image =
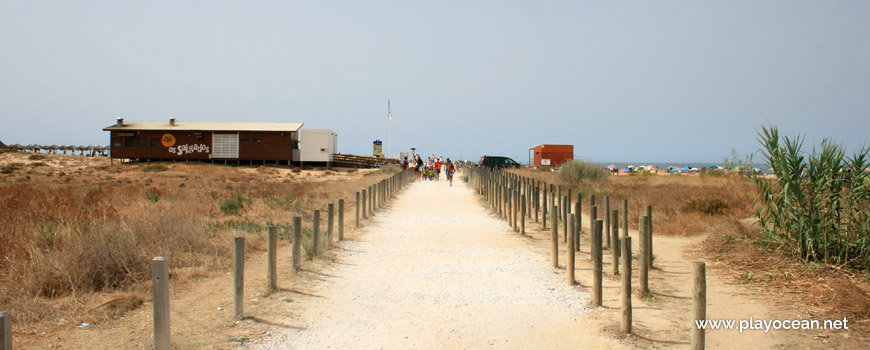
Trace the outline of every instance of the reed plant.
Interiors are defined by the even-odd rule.
[[[798,256],[807,261],[814,261],[841,266],[849,266],[865,270],[870,269],[870,178],[866,169],[870,163],[868,157],[869,149],[865,147],[848,157],[842,146],[827,138],[808,153],[803,150],[804,140],[803,136],[781,137],[776,126],[764,126],[757,136],[762,146],[761,152],[773,171],[773,177],[754,176],[753,180],[758,190],[758,208],[756,213],[762,233],[761,241],[764,246],[773,244]]]

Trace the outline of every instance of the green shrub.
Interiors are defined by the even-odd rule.
[[[28,166],[32,167],[36,167],[47,166],[47,164],[43,162],[36,162],[28,164]]]
[[[574,184],[586,181],[601,181],[607,178],[607,174],[601,167],[594,163],[580,160],[574,160],[569,162],[564,163],[559,171],[560,176],[563,182]]]
[[[231,215],[237,215],[240,210],[244,207],[245,203],[250,201],[237,194],[235,197],[225,200],[220,203],[220,210],[226,214]]]
[[[46,156],[41,154],[32,154],[27,158],[30,160],[42,160],[46,158]]]
[[[729,206],[726,202],[718,198],[704,198],[698,199],[691,200],[685,203],[682,209],[685,212],[700,212],[709,215],[725,214]]]
[[[870,164],[870,148],[865,147],[848,158],[841,146],[827,139],[809,153],[802,151],[804,137],[780,137],[777,127],[763,127],[758,137],[764,157],[773,170],[773,178],[758,176],[751,177],[759,192],[758,202],[763,204],[756,214],[763,234],[762,244],[776,242],[778,246],[808,261],[822,261],[828,264],[851,266],[863,269],[870,269],[870,172],[864,171]]]
[[[159,172],[169,170],[167,169],[169,168],[164,165],[160,164],[151,164],[153,165],[148,165],[144,167],[143,166],[143,171],[146,172]]]
[[[726,174],[726,172],[719,170],[710,170],[702,172],[700,174],[701,177],[724,177]]]

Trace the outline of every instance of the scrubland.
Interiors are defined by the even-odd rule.
[[[305,169],[278,167],[238,167],[195,163],[121,164],[109,165],[109,159],[59,155],[38,155],[16,152],[0,153],[0,223],[0,310],[11,312],[18,327],[46,323],[85,322],[118,316],[148,301],[150,292],[150,260],[156,256],[165,256],[170,260],[171,276],[177,283],[203,278],[232,269],[232,237],[245,235],[247,251],[265,250],[265,232],[268,224],[276,224],[280,238],[288,240],[292,215],[301,215],[309,227],[314,209],[320,209],[324,218],[328,204],[344,197],[346,204],[346,223],[351,224],[354,192],[389,175],[393,171]],[[310,240],[310,227],[303,233]]]

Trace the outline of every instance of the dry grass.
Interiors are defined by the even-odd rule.
[[[515,170],[520,174],[553,184],[559,184],[584,194],[583,208],[588,211],[588,194],[595,194],[600,207],[603,203],[602,197],[606,195],[611,198],[611,209],[622,210],[622,199],[627,198],[629,202],[629,227],[636,230],[639,215],[643,214],[644,206],[652,205],[655,234],[691,236],[703,233],[712,225],[733,218],[744,218],[752,216],[755,187],[748,179],[741,177],[710,177],[671,175],[652,175],[608,176],[602,181],[565,184],[556,173],[525,170]],[[701,211],[685,210],[700,202],[712,201],[722,201],[728,208],[716,215],[709,215]],[[599,208],[599,218],[603,210]],[[572,200],[576,201],[576,195]]]
[[[313,209],[320,209],[325,215],[327,204],[345,198],[347,211],[353,209],[353,195],[356,190],[390,175],[389,170],[367,177],[371,171],[328,172],[269,167],[252,168],[176,163],[162,164],[160,172],[144,171],[155,166],[141,164],[108,166],[107,159],[55,155],[33,160],[47,164],[25,173],[19,168],[0,176],[0,253],[0,309],[11,312],[17,324],[51,321],[77,314],[93,318],[114,316],[141,305],[150,287],[150,259],[155,256],[166,256],[170,262],[173,276],[179,280],[202,277],[231,267],[233,236],[246,236],[247,250],[265,250],[265,226],[273,223],[286,232],[294,215],[301,215],[306,226],[310,226]],[[220,202],[236,196],[247,198],[248,202],[233,216],[220,211]],[[3,153],[0,166],[31,163],[27,154]]]
[[[764,251],[757,242],[759,236],[754,217],[754,201],[757,191],[749,179],[741,177],[684,176],[680,175],[641,175],[637,176],[611,176],[601,183],[586,182],[572,188],[586,194],[593,193],[600,197],[608,194],[611,198],[611,209],[621,209],[621,198],[629,198],[629,225],[636,230],[637,217],[642,214],[643,206],[648,204],[653,206],[655,234],[689,236],[704,234],[708,237],[701,246],[704,258],[719,262],[727,275],[731,275],[736,282],[751,285],[760,295],[782,295],[781,300],[796,305],[804,305],[816,317],[838,318],[846,317],[863,322],[864,328],[870,328],[866,322],[870,317],[870,274],[835,266],[804,262],[794,257],[780,253],[775,246],[769,246]],[[519,170],[520,174],[555,184],[562,184],[555,173]],[[724,210],[719,214],[711,215],[704,213],[707,202],[716,202],[715,211]],[[584,199],[584,210],[588,210],[588,199]]]
[[[702,251],[708,259],[715,261],[732,275],[737,282],[750,285],[758,292],[767,295],[781,295],[780,301],[799,304],[814,316],[824,316],[828,318],[840,318],[845,317],[857,321],[870,319],[870,279],[866,273],[813,263],[808,263],[774,250],[763,250],[755,242],[759,234],[757,228],[752,226],[752,221],[746,221],[715,225],[709,230],[710,236],[702,243]]]

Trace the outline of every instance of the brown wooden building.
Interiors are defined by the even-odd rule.
[[[564,145],[542,144],[529,148],[529,163],[531,167],[539,167],[543,166],[558,167],[562,164],[573,159],[573,145]]]
[[[195,122],[177,121],[173,118],[166,122],[148,121],[128,121],[118,118],[117,123],[102,129],[110,132],[110,155],[112,159],[149,160],[168,160],[239,161],[265,161],[288,164],[293,160],[294,150],[298,150],[299,130],[304,123],[290,122]]]

